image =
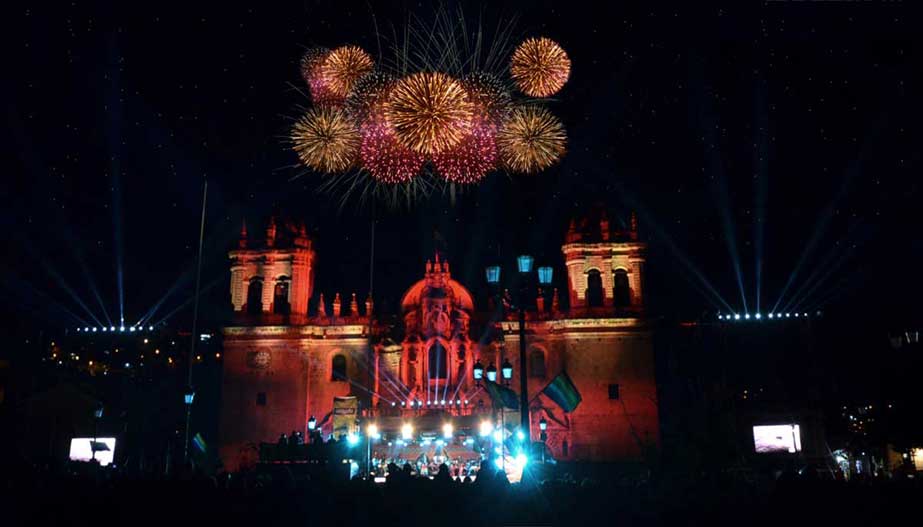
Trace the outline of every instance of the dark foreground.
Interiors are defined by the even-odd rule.
[[[683,483],[677,477],[650,482],[573,480],[566,475],[512,486],[500,479],[482,478],[471,484],[446,479],[399,478],[377,485],[358,480],[336,483],[317,477],[297,476],[285,467],[231,477],[178,476],[174,478],[132,477],[113,472],[71,468],[55,472],[11,470],[1,474],[3,509],[0,525],[64,525],[75,526],[144,525],[237,526],[366,525],[382,526],[435,525],[762,525],[784,527],[795,525],[860,525],[915,524],[921,520],[921,478],[842,482],[792,475],[761,482],[747,478],[727,476]]]

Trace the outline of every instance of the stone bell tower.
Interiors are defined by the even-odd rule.
[[[255,237],[248,235],[246,224],[242,226],[237,248],[229,252],[231,263],[231,276],[230,287],[233,310],[238,319],[246,319],[259,325],[260,321],[284,316],[295,322],[306,319],[308,310],[308,301],[313,291],[313,267],[315,254],[304,223],[287,222],[280,225],[273,217],[265,229],[265,236]]]
[[[605,212],[599,211],[591,214],[581,220],[571,222],[562,250],[567,268],[570,305],[571,312],[587,316],[642,315],[644,310],[643,293],[643,271],[645,260],[646,244],[638,240],[637,216],[632,212],[627,230],[614,230]]]

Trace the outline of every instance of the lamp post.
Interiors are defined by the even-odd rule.
[[[517,259],[517,269],[520,275],[519,290],[515,303],[518,313],[519,330],[520,398],[520,426],[531,442],[531,431],[529,423],[528,398],[528,381],[527,352],[525,322],[525,304],[528,279],[532,272],[535,259],[529,255],[519,255]],[[499,286],[501,273],[499,266],[488,266],[485,273],[488,283],[492,286]],[[553,268],[546,266],[538,268],[539,283],[544,286],[551,283],[553,274]],[[507,371],[512,377],[512,367],[506,370],[507,361],[501,366],[505,380]]]
[[[545,455],[547,436],[546,429],[547,431],[547,423],[546,418],[542,417],[539,422],[540,434],[540,438],[542,445],[542,463],[545,464]]]
[[[184,463],[188,461],[189,441],[190,427],[191,407],[193,403],[195,395],[194,389],[190,385],[184,393],[184,401],[186,408],[185,439],[184,437]]]
[[[92,460],[95,462],[96,458],[98,435],[98,430],[99,422],[102,417],[104,412],[104,407],[100,403],[94,411],[94,436],[91,445]]]

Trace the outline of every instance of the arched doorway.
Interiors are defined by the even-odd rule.
[[[604,305],[604,296],[601,275],[599,270],[593,269],[587,272],[587,286],[586,293],[587,305],[591,307],[600,307]]]
[[[247,293],[247,313],[251,315],[259,315],[262,311],[262,300],[263,282],[261,278],[256,277],[250,280]]]
[[[428,358],[428,369],[429,379],[447,379],[447,353],[446,349],[438,339],[429,347]]]
[[[273,293],[273,312],[276,314],[288,315],[290,311],[289,296],[289,280],[285,277],[280,277],[276,282]]]
[[[614,289],[613,293],[614,301],[615,308],[626,308],[630,306],[631,302],[631,295],[627,271],[623,269],[617,269],[614,273]]]

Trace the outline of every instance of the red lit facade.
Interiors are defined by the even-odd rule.
[[[325,434],[331,432],[334,396],[355,395],[364,415],[375,419],[381,430],[399,429],[401,423],[412,422],[418,431],[451,418],[459,427],[476,427],[476,423],[495,414],[488,394],[473,381],[472,368],[475,362],[500,368],[505,359],[513,365],[512,388],[519,387],[519,375],[528,374],[532,437],[539,438],[538,422],[543,416],[548,423],[548,445],[556,459],[614,461],[639,459],[646,447],[658,445],[658,414],[651,330],[644,318],[642,284],[645,245],[638,240],[634,219],[626,232],[611,231],[605,216],[571,224],[563,250],[571,308],[561,310],[557,291],[545,291],[527,318],[528,364],[520,368],[518,323],[513,312],[491,322],[489,305],[478,306],[465,286],[452,278],[450,264],[438,255],[424,265],[422,279],[410,286],[402,298],[403,337],[398,342],[377,329],[371,298],[360,303],[355,294],[327,299],[317,294],[316,309],[308,313],[308,301],[313,295],[313,247],[302,226],[269,224],[264,236],[252,237],[244,230],[238,248],[231,252],[231,296],[236,323],[224,329],[225,350],[220,453],[226,468],[233,470],[252,458],[259,442],[274,442],[282,432],[304,431],[310,416],[315,416]],[[581,405],[568,414],[540,392],[562,370],[567,372],[582,396]],[[506,411],[506,422],[517,422],[519,418]]]

